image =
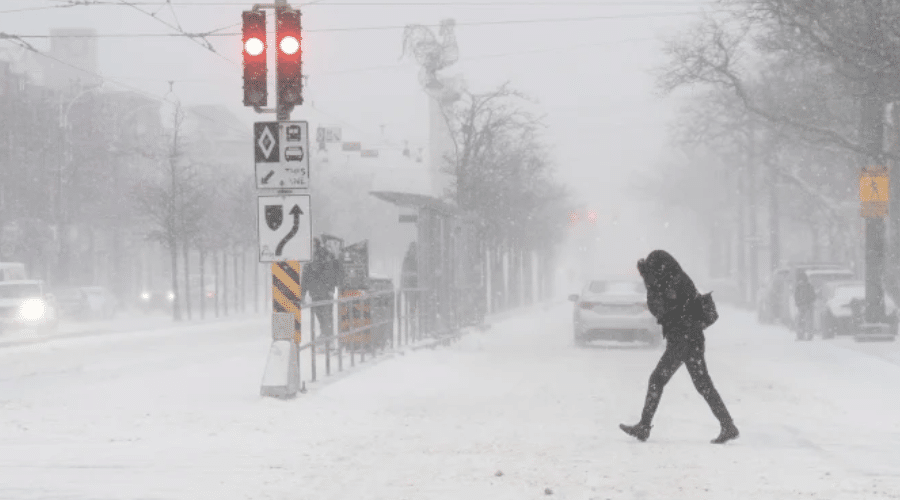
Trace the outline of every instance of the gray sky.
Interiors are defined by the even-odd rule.
[[[539,1],[486,0],[465,2],[361,0],[323,0],[302,6],[304,30],[304,71],[310,78],[305,95],[307,103],[292,114],[292,119],[308,119],[312,125],[342,125],[345,140],[358,140],[373,148],[380,139],[380,127],[394,144],[425,142],[427,121],[426,97],[420,90],[414,60],[400,60],[403,26],[410,23],[435,24],[447,17],[455,18],[461,60],[447,72],[464,74],[471,91],[487,91],[506,81],[537,99],[547,116],[547,138],[555,153],[560,179],[569,183],[601,212],[615,208],[628,210],[630,194],[623,190],[630,171],[651,167],[665,152],[666,127],[675,103],[657,97],[650,70],[664,61],[658,37],[686,28],[705,7],[705,1]],[[181,25],[187,32],[202,32],[228,27],[220,32],[236,35],[210,38],[219,56],[184,38],[101,38],[100,43],[100,70],[105,77],[163,97],[169,89],[167,80],[175,80],[175,91],[185,104],[225,104],[248,122],[271,119],[271,115],[258,115],[241,106],[240,13],[253,5],[232,0],[172,0],[170,8],[160,1],[135,0],[141,10],[157,13],[158,20]],[[172,33],[171,29],[149,15],[124,5],[98,5],[0,13],[0,31],[18,34],[46,35],[51,28],[91,27],[103,34]],[[64,2],[52,0],[0,0],[0,11],[58,5]],[[466,23],[535,20],[543,22],[470,25]],[[50,46],[47,39],[31,39],[40,50]],[[106,0],[108,4],[125,4],[116,0]]]

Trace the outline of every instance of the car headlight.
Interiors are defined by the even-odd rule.
[[[31,298],[22,303],[19,309],[19,315],[21,319],[28,321],[34,321],[42,319],[46,312],[46,306],[43,300],[34,298]]]
[[[141,295],[141,299],[144,301],[149,301],[151,297],[149,292],[143,292]]]
[[[173,292],[169,292],[167,296],[169,301],[174,301],[175,297],[175,293]]]

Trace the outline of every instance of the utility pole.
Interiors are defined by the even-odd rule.
[[[737,284],[739,291],[738,299],[742,305],[746,305],[747,297],[746,262],[746,252],[747,236],[745,226],[745,205],[746,199],[745,180],[746,168],[740,168],[736,173],[737,209],[736,218],[737,222],[736,226],[737,254]]]
[[[767,172],[769,214],[769,257],[770,271],[774,273],[779,268],[780,262],[780,217],[779,194],[779,184],[778,168],[776,162],[770,158],[767,162]]]
[[[753,121],[748,122],[747,167],[748,184],[747,189],[747,202],[749,215],[748,226],[749,239],[748,243],[749,255],[748,269],[749,277],[749,305],[755,306],[757,293],[759,285],[758,280],[758,257],[759,239],[757,225],[757,187],[755,137],[755,130]]]
[[[866,90],[862,102],[860,132],[866,153],[863,160],[862,174],[871,168],[882,168],[886,165],[883,150],[884,125],[883,120],[884,102],[879,71],[871,61],[871,56],[869,52],[862,56],[866,62]],[[881,280],[885,269],[885,226],[884,213],[866,214],[865,291],[866,300],[864,320],[869,324],[885,323],[885,311],[884,292]],[[865,31],[866,42],[864,46],[880,53],[875,44],[881,45],[883,38],[880,17],[883,11],[883,0],[864,0],[868,27]]]
[[[173,305],[173,320],[178,321],[182,320],[177,273],[177,225],[180,221],[178,218],[178,214],[169,212],[168,242],[170,247],[171,273],[171,280],[172,290],[174,294]],[[178,149],[178,136],[180,125],[180,104],[176,100],[175,110],[173,114],[173,137],[171,154],[169,155],[169,159],[171,186],[171,199],[177,205],[169,207],[169,210],[176,210],[180,211],[182,201],[179,193],[177,169]]]

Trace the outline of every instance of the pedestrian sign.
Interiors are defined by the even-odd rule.
[[[887,215],[889,198],[889,175],[887,169],[880,167],[873,167],[863,170],[860,176],[859,187],[859,194],[861,205],[861,215],[864,217],[883,217]]]
[[[309,146],[308,123],[304,121],[283,121],[279,122],[258,122],[254,124],[254,151],[257,189],[308,189],[310,176],[309,167]]]

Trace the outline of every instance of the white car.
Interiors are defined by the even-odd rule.
[[[572,295],[568,298],[575,303],[573,318],[575,343],[579,346],[593,340],[640,341],[656,346],[662,342],[662,329],[647,308],[646,290],[641,280],[630,278],[614,278],[603,280],[592,280],[585,286],[580,295]]]
[[[865,302],[865,282],[860,280],[830,282],[823,285],[820,296],[815,305],[814,321],[816,331],[821,332],[823,338],[832,338],[838,334],[852,334],[854,325],[853,311],[850,304],[853,300]],[[898,321],[897,306],[889,296],[884,295],[885,312],[888,317],[893,329],[896,330]]]
[[[44,292],[43,282],[34,280],[12,280],[0,282],[0,331],[24,329],[37,329],[56,330],[58,323],[58,314],[56,304],[53,296]]]

